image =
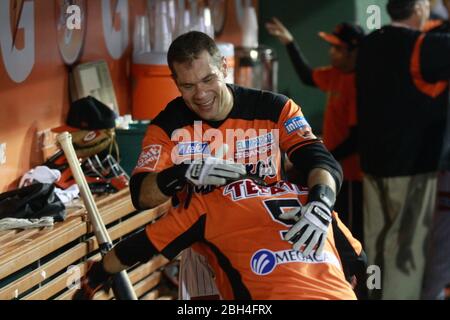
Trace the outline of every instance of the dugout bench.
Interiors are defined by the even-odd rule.
[[[87,217],[85,207],[77,209],[69,209],[65,221],[55,223],[53,227],[22,230],[0,231],[0,300],[21,299],[22,300],[71,299],[75,291],[71,285],[80,273],[84,275],[86,259],[100,257],[98,245]],[[117,240],[145,226],[167,211],[169,207],[167,203],[154,209],[138,212],[132,205],[128,188],[114,194],[96,198],[97,205],[112,241]],[[128,274],[138,298],[143,300],[164,299],[171,298],[167,295],[167,288],[162,280],[162,270],[168,261],[161,256],[157,256],[145,264],[139,265],[129,270]],[[103,292],[97,292],[95,299],[113,299],[112,290],[109,295]],[[73,203],[82,207],[81,199]],[[78,266],[73,269],[69,266]]]

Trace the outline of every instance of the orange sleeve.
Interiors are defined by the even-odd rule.
[[[301,109],[293,100],[288,100],[282,111],[278,123],[280,148],[290,156],[292,152],[300,147],[308,144],[317,142],[317,137],[313,133],[311,128],[301,111]]]
[[[201,239],[204,235],[192,230],[192,228],[199,220],[202,214],[205,214],[204,206],[198,197],[194,196],[187,210],[182,204],[175,208],[173,206],[164,216],[155,222],[146,226],[146,232],[149,239],[159,252],[163,252],[166,247],[172,244],[181,250],[190,246],[194,243]],[[188,236],[183,237],[189,231],[191,231]],[[178,241],[178,245],[174,243]]]
[[[325,67],[322,67],[314,69],[312,74],[313,80],[317,87],[323,91],[329,91],[331,88],[332,79],[334,78],[336,71],[333,67],[329,66]]]
[[[172,151],[175,145],[173,141],[171,141],[165,132],[159,127],[155,125],[150,125],[148,128],[142,144],[142,150],[140,154],[135,168],[132,174],[143,172],[159,172],[166,168],[175,165],[172,161]]]

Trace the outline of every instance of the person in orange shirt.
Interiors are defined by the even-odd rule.
[[[208,256],[208,262],[214,270],[216,283],[223,299],[299,300],[304,299],[339,299],[349,300],[357,299],[350,283],[346,279],[346,275],[351,276],[365,271],[365,256],[360,243],[352,237],[351,233],[341,222],[336,212],[332,214],[332,221],[321,221],[319,224],[328,229],[327,238],[322,253],[315,255],[318,248],[314,248],[312,253],[308,255],[292,248],[292,244],[285,240],[292,231],[288,229],[298,221],[300,215],[307,216],[308,190],[283,180],[271,186],[258,184],[252,179],[244,177],[224,186],[215,188],[209,193],[202,195],[194,193],[188,205],[181,205],[171,208],[166,215],[140,232],[122,241],[106,254],[102,261],[91,262],[86,275],[81,282],[81,288],[76,294],[77,299],[90,299],[112,275],[138,263],[147,261],[157,254],[161,254],[168,259],[173,259],[184,249],[199,242],[209,247],[212,254]],[[335,245],[335,241],[338,237],[345,238],[354,255],[350,268],[345,268]]]
[[[365,35],[362,28],[354,24],[344,23],[337,25],[332,33],[319,32],[319,36],[330,44],[330,58],[331,66],[322,67],[314,69],[309,66],[293,37],[289,31],[276,17],[266,23],[267,31],[285,45],[296,72],[304,84],[316,87],[327,93],[327,100],[324,117],[323,130],[323,141],[326,146],[342,166],[344,174],[344,181],[340,192],[336,199],[335,210],[346,214],[341,217],[344,222],[358,239],[363,239],[362,204],[362,173],[356,148],[357,144],[357,134],[356,99],[354,70],[358,45]]]

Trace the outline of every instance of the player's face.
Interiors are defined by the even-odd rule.
[[[418,14],[419,21],[419,25],[420,23],[419,29],[422,29],[429,18],[430,16],[430,4],[429,0],[423,0],[417,2],[416,11],[417,16]]]
[[[355,55],[356,50],[349,50],[346,46],[331,45],[329,53],[332,66],[345,72],[349,72],[353,71],[355,66],[356,54]]]
[[[226,72],[226,61],[221,61],[219,65],[213,61],[212,57],[207,51],[203,51],[192,63],[174,63],[173,67],[176,75],[176,84],[184,100],[189,108],[199,115],[200,119],[218,121],[225,119],[231,110],[233,104],[232,95],[228,89],[225,82]]]

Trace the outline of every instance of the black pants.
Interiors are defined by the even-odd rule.
[[[363,243],[363,219],[362,196],[362,182],[358,181],[348,181],[344,180],[340,191],[337,197],[334,209],[338,214],[341,220],[349,229],[352,233],[354,237]]]
[[[354,237],[360,241],[364,249],[363,238],[363,219],[362,194],[363,196],[362,187],[362,182],[356,181],[348,181],[344,180],[340,191],[337,197],[334,209],[338,214],[341,220],[349,229]],[[365,277],[361,277],[358,281],[358,286],[354,289],[358,299],[366,300],[368,298],[366,285],[365,281]]]

